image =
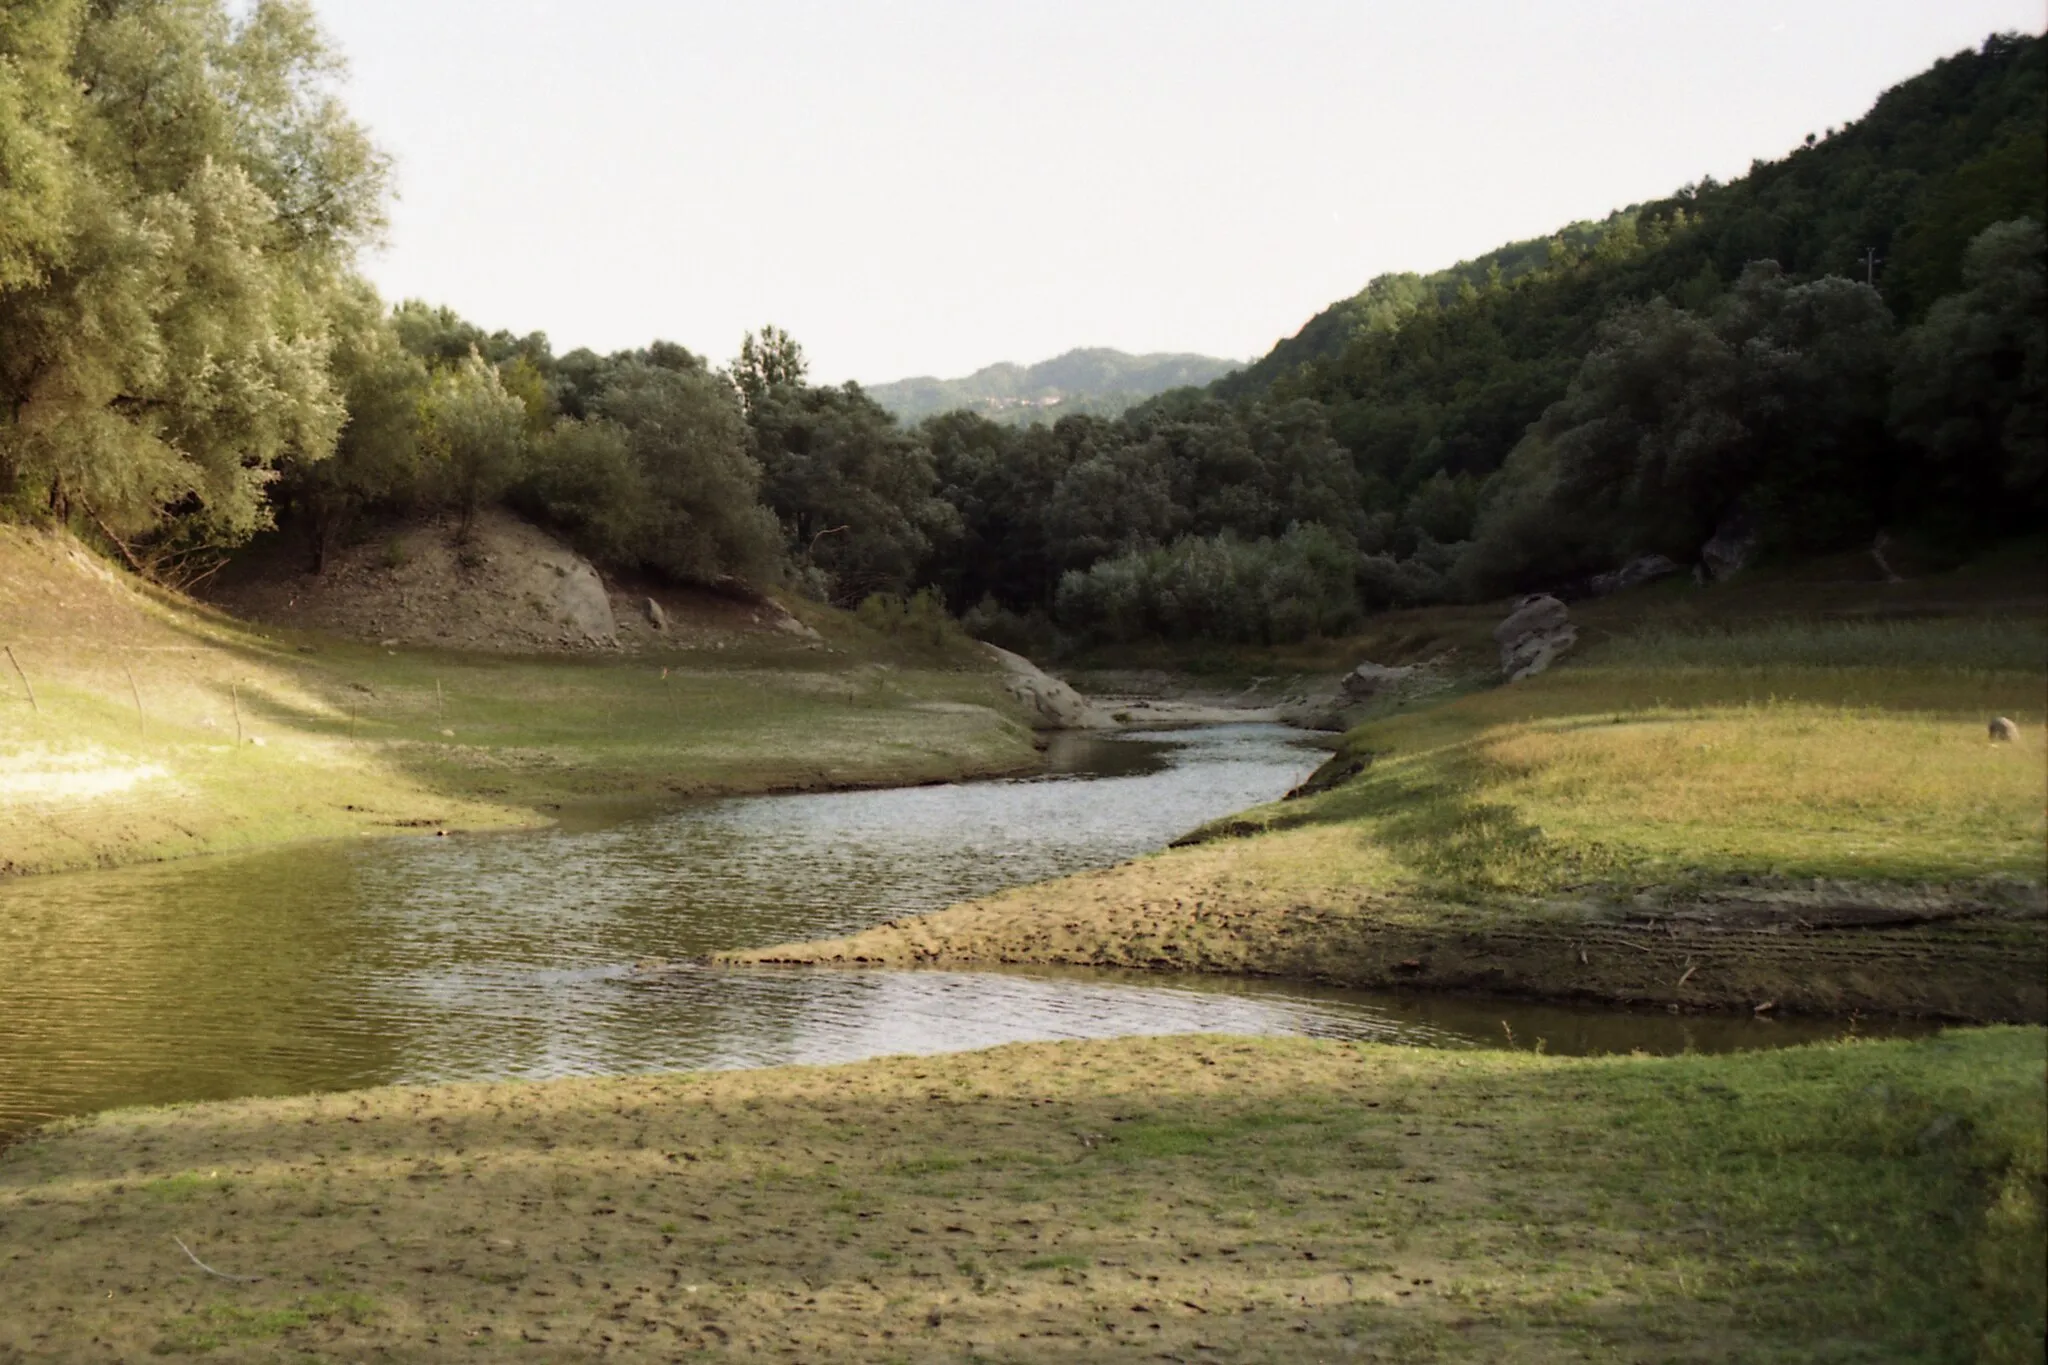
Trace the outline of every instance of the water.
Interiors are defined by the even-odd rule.
[[[1830,1028],[1380,995],[1271,984],[1066,970],[856,972],[690,968],[649,980],[633,963],[829,935],[1149,851],[1201,822],[1275,797],[1306,775],[1320,756],[1279,726],[1229,726],[1167,735],[1066,739],[1055,750],[1050,778],[896,790],[727,800],[538,833],[322,844],[156,866],[0,883],[0,1137],[45,1119],[115,1106],[419,1082],[833,1061],[1047,1039],[1190,1031],[1302,1034],[1451,1046],[1543,1039],[1553,1052],[1714,1048],[1799,1039]]]

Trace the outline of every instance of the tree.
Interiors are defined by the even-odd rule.
[[[1185,530],[1185,512],[1174,499],[1173,444],[1162,436],[1136,441],[1123,425],[1090,417],[1068,417],[1055,424],[1054,436],[1065,448],[1065,467],[1044,509],[1047,542],[1054,562],[1064,569],[1080,568],[1128,549],[1161,544]]]
[[[1070,463],[1069,448],[1046,425],[1012,428],[965,410],[940,414],[921,423],[917,433],[933,454],[937,496],[954,509],[959,529],[956,538],[934,549],[932,574],[958,611],[988,598],[1014,609],[1050,608],[1061,572],[1049,542],[1045,513],[1050,496]]]
[[[761,503],[762,467],[749,449],[749,431],[731,386],[693,360],[688,366],[668,368],[638,360],[622,365],[596,404],[600,413],[623,430],[646,501],[635,549],[639,560],[678,579],[709,584],[734,576],[760,584],[771,580],[779,573],[780,533],[773,514]]]
[[[747,412],[763,469],[765,498],[783,524],[792,556],[823,576],[830,599],[849,606],[874,593],[906,594],[936,541],[958,534],[959,521],[952,508],[933,495],[937,477],[929,449],[855,385],[810,388],[779,382],[758,391]]]
[[[765,325],[758,336],[751,331],[744,336],[738,357],[733,362],[730,373],[746,411],[750,416],[771,392],[782,387],[802,387],[808,372],[807,363],[800,346],[788,333],[772,325]]]
[[[1403,512],[1402,519],[1408,526],[1440,543],[1458,542],[1469,538],[1476,518],[1478,487],[1468,474],[1454,479],[1440,469],[1415,492]]]
[[[302,517],[311,543],[314,571],[321,572],[358,517],[376,506],[411,506],[421,498],[420,419],[429,379],[426,363],[405,349],[374,291],[365,283],[350,283],[332,303],[330,368],[346,402],[347,419],[330,458],[288,462],[282,485],[283,501]]]
[[[506,391],[495,368],[474,353],[461,365],[434,377],[423,404],[422,445],[446,499],[458,512],[457,540],[467,541],[480,508],[501,498],[521,475],[527,448],[526,409],[520,399]]]
[[[1881,299],[1867,285],[1834,277],[1793,285],[1773,261],[1752,263],[1710,318],[1693,314],[1661,298],[1615,311],[1561,398],[1532,427],[1484,498],[1477,542],[1460,575],[1480,592],[1609,566],[1621,556],[1649,551],[1686,559],[1738,508],[1758,522],[1766,543],[1781,550],[1828,550],[1869,534],[1890,497],[1897,470],[1883,422],[1893,322]]]
[[[563,418],[534,443],[525,479],[515,493],[515,504],[563,532],[592,558],[613,564],[639,565],[644,549],[650,517],[649,492],[631,451],[629,434],[622,426],[593,415],[587,418]]]
[[[1901,468],[1885,422],[1895,341],[1894,319],[1880,295],[1865,283],[1832,275],[1796,284],[1771,262],[1758,262],[1746,270],[1714,313],[1716,330],[1737,350],[1743,383],[1742,418],[1754,442],[1740,500],[1769,548],[1782,553],[1818,553],[1866,541],[1893,516]]]
[[[61,250],[79,168],[67,142],[80,112],[79,93],[68,72],[68,61],[82,16],[81,0],[13,0],[0,11],[0,292],[40,284]]]
[[[1957,521],[1946,529],[1959,534],[1976,527],[2011,528],[2038,517],[2048,488],[2048,333],[2041,320],[2048,309],[2048,247],[2040,220],[2024,219],[1991,225],[1973,240],[1963,263],[1964,289],[1935,303],[1924,323],[1903,336],[1890,412],[1894,430],[1919,458],[1919,489],[1935,502],[1953,506]]]
[[[0,437],[0,500],[89,516],[119,542],[133,537],[232,545],[270,521],[267,489],[284,459],[312,464],[332,451],[344,414],[329,368],[328,303],[355,247],[378,229],[384,164],[330,94],[337,66],[322,47],[305,4],[261,0],[239,17],[206,0],[112,0],[83,9],[44,1],[7,8],[0,39],[10,46],[0,110],[10,191],[18,173],[30,193],[0,211]],[[63,95],[54,85],[52,55],[65,40]]]

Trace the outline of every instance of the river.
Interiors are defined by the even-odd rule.
[[[1061,738],[1045,778],[889,790],[728,799],[523,833],[342,842],[0,884],[0,1138],[47,1119],[119,1106],[423,1082],[839,1061],[1022,1041],[1190,1031],[1301,1034],[1455,1047],[1509,1041],[1567,1052],[1760,1046],[1841,1032],[1841,1024],[1735,1020],[1329,990],[1273,983],[1067,970],[975,972],[686,969],[650,980],[633,963],[844,933],[1010,886],[1121,861],[1155,849],[1201,822],[1280,796],[1320,759],[1299,734],[1271,725],[1235,725],[1147,735]]]

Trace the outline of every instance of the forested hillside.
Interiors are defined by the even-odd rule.
[[[903,421],[914,422],[945,411],[966,410],[1009,426],[1043,423],[1074,414],[1116,417],[1137,403],[1173,388],[1204,385],[1231,373],[1237,363],[1199,355],[1158,353],[1134,355],[1108,348],[1082,348],[1026,367],[1007,362],[988,366],[964,378],[949,380],[919,377],[866,386],[867,394]]]
[[[966,495],[950,495],[984,550],[956,561],[955,600],[989,592],[1006,612],[1049,608],[1063,628],[1114,638],[1151,634],[1258,639],[1316,628],[1363,608],[1559,583],[1652,551],[1689,563],[1718,527],[1756,538],[1762,554],[1795,555],[1868,544],[1878,532],[1921,538],[1935,554],[1957,554],[2040,523],[2044,486],[2043,217],[2048,217],[2043,42],[2007,35],[1950,58],[1882,96],[1868,115],[1724,186],[1710,182],[1429,276],[1386,276],[1326,311],[1263,360],[1198,394],[1174,393],[1130,413],[1114,430],[1061,423],[1067,457],[950,422],[931,428],[942,474],[959,469]],[[1071,532],[1070,491],[1085,480],[1129,535],[1121,552],[1093,557]],[[1284,454],[1270,440],[1277,425],[1293,434]],[[1281,512],[1283,487],[1303,500]]]
[[[1151,636],[1260,641],[1342,630],[1371,608],[1562,582],[1653,551],[1687,563],[1718,529],[1753,537],[1762,555],[1799,555],[1868,544],[1881,531],[1954,555],[2041,524],[2048,481],[2048,342],[2043,330],[2048,98],[2041,38],[1997,36],[1884,94],[1867,115],[1725,185],[1708,183],[1427,276],[1382,276],[1240,374],[1159,394],[1119,418],[1077,414],[1019,427],[955,409],[906,425],[859,385],[811,385],[797,341],[766,327],[722,367],[666,341],[618,354],[555,353],[544,334],[487,333],[426,302],[389,306],[355,273],[355,252],[379,231],[385,163],[339,102],[339,65],[298,0],[231,9],[219,0],[16,0],[0,20],[0,513],[71,525],[161,579],[196,574],[273,523],[303,543],[307,568],[385,519],[443,516],[459,539],[480,507],[504,503],[566,534],[605,566],[705,584],[780,585],[845,604],[932,587],[979,629],[1021,643]],[[1080,352],[1026,371],[983,372],[978,400],[1112,382],[1144,387],[1203,377],[1195,359]]]

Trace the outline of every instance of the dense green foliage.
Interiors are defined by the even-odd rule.
[[[1937,299],[1961,286],[1969,242],[1996,223],[2048,217],[2048,156],[2042,144],[2048,97],[2041,39],[2004,37],[1948,59],[1882,97],[1867,117],[1725,186],[1706,182],[1557,237],[1540,263],[1524,243],[1426,280],[1382,279],[1320,318],[1227,388],[1319,401],[1379,507],[1406,509],[1436,475],[1492,479],[1524,436],[1560,400],[1593,416],[1604,379],[1581,368],[1611,361],[1617,329],[1643,325],[1639,308],[1661,298],[1668,332],[1683,312],[1741,332],[1723,297],[1755,262],[1770,261],[1792,282],[1837,278],[1874,284],[1888,321],[1838,288],[1831,294],[1856,316],[1813,316],[1806,325],[1868,336],[1871,328],[1923,322]],[[1854,411],[1801,415],[1802,434],[1751,426],[1749,455],[1694,486],[1686,540],[1670,541],[1670,527],[1631,526],[1626,537],[1688,558],[1700,530],[1744,498],[1783,501],[1798,483],[1830,506],[1777,519],[1774,547],[1794,551],[1840,545],[1880,524],[1906,530],[1925,517],[1953,536],[2012,530],[2039,508],[2024,496],[1999,509],[1932,504],[1922,428],[1871,429],[1888,399],[1861,391]],[[1500,570],[1524,582],[1569,568],[1594,568],[1617,548],[1611,528],[1583,527],[1576,564],[1549,557],[1477,576],[1498,583]],[[1896,385],[1916,390],[1932,357],[1925,343],[1901,350]],[[2038,404],[2040,386],[2022,381],[2005,399]],[[1728,334],[1730,346],[1769,347],[1772,337]],[[1700,395],[1672,382],[1664,398],[1682,405]],[[1495,481],[1490,503],[1516,491],[1510,476]],[[2038,279],[2040,255],[2007,268]],[[1675,409],[1657,422],[1673,436],[1685,420]],[[1823,352],[1838,346],[1816,335],[1808,339]],[[1755,484],[1768,464],[1773,490]]]
[[[223,6],[162,0],[23,0],[0,16],[0,506],[84,516],[114,536],[153,533],[167,540],[236,541],[268,520],[266,488],[283,459],[325,457],[344,421],[341,387],[329,367],[332,313],[346,307],[346,267],[354,247],[378,228],[383,164],[330,91],[337,65],[321,45],[307,6],[287,0],[262,0],[232,19]]]
[[[1357,612],[1353,580],[1355,552],[1347,541],[1320,525],[1295,526],[1278,538],[1244,542],[1228,531],[1212,537],[1184,537],[1163,548],[1129,551],[1064,575],[1058,592],[1058,616],[1063,623],[1088,635],[1117,640],[1152,637],[1264,644],[1339,633],[1354,623]]]
[[[377,516],[447,514],[462,535],[479,507],[502,500],[557,528],[609,567],[701,583],[782,581],[843,604],[930,587],[996,633],[1205,636],[1252,642],[1339,628],[1361,610],[1571,581],[1647,551],[1689,561],[1719,528],[1753,527],[1766,555],[1827,552],[1891,533],[1960,548],[2036,526],[2048,506],[2048,342],[2043,330],[2048,94],[2041,38],[1995,37],[1885,94],[1866,117],[1724,186],[1711,181],[1430,275],[1383,275],[1240,374],[1160,393],[1117,418],[1075,412],[1027,427],[956,409],[906,427],[873,392],[810,384],[797,342],[773,327],[749,336],[724,370],[669,342],[611,355],[553,352],[544,334],[485,333],[447,310],[411,301],[388,310],[353,273],[353,252],[378,230],[384,164],[332,93],[337,70],[301,0],[265,0],[234,13],[220,0],[20,0],[0,21],[0,508],[93,526],[144,568],[240,543],[281,512],[316,566]],[[1005,402],[1085,390],[1153,391],[1214,373],[1196,358],[1075,352],[1029,370],[998,366],[952,388],[906,381],[890,402]]]
[[[1109,425],[1060,421],[1048,437],[1007,436],[950,416],[927,424],[947,497],[963,510],[963,549],[937,575],[960,606],[993,597],[975,616],[1014,634],[1063,573],[1120,555],[1065,602],[1063,623],[1095,635],[1176,630],[1156,614],[1085,608],[1181,534],[1274,537],[1287,522],[1318,523],[1352,544],[1356,604],[1365,608],[1568,583],[1647,551],[1690,562],[1719,527],[1752,527],[1765,554],[1798,555],[1868,544],[1877,533],[1921,537],[1953,552],[2037,525],[2048,501],[2042,222],[2048,219],[2048,87],[2042,39],[1998,36],[1885,94],[1866,118],[1725,185],[1706,183],[1428,276],[1385,276],[1320,315],[1266,358],[1197,395],[1169,393]],[[1340,479],[1231,458],[1277,421],[1318,434],[1349,468]]]
[[[1138,403],[1171,389],[1202,385],[1224,377],[1237,367],[1234,362],[1193,354],[1165,353],[1133,355],[1109,348],[1080,348],[1032,365],[996,363],[961,379],[944,380],[925,375],[866,387],[871,398],[907,423],[945,412],[968,411],[1005,425],[1022,426],[1074,415],[1115,417]]]

